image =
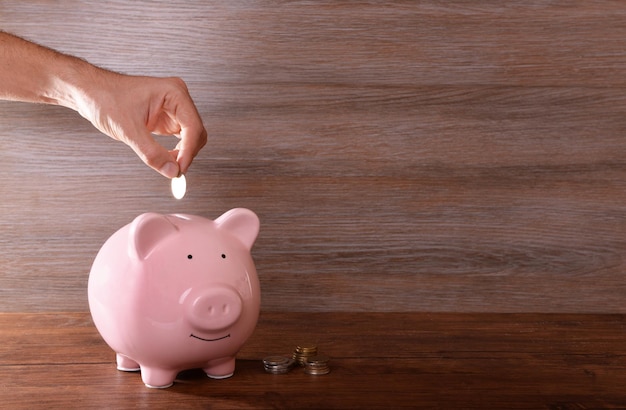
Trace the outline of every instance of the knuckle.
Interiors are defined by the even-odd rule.
[[[187,85],[183,79],[179,77],[169,77],[168,79],[170,83],[171,83],[173,87],[181,90],[187,93],[188,89]]]

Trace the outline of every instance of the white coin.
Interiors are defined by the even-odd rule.
[[[182,174],[178,177],[174,178],[172,178],[171,183],[171,187],[172,195],[177,199],[181,199],[185,196],[186,190],[186,179],[184,174]]]

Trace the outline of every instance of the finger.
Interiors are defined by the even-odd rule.
[[[131,147],[144,163],[166,177],[171,179],[180,175],[180,168],[173,154],[155,141],[151,135],[143,134],[142,138],[133,140]]]
[[[200,122],[200,127],[186,128],[183,127],[181,133],[180,132],[181,139],[177,146],[178,151],[177,160],[182,174],[186,173],[193,160],[200,150],[203,148],[207,141],[207,132],[203,125]]]

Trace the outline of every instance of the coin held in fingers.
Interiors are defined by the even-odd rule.
[[[180,200],[185,196],[186,190],[186,179],[184,174],[182,174],[178,177],[171,179],[171,188],[172,194],[175,198]]]

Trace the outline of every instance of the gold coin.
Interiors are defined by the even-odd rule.
[[[314,356],[306,358],[306,364],[309,365],[326,365],[330,359],[326,356],[320,355],[316,356]]]
[[[327,367],[323,369],[312,369],[307,367],[306,369],[305,367],[305,372],[306,374],[315,375],[322,375],[330,373],[330,369]]]

